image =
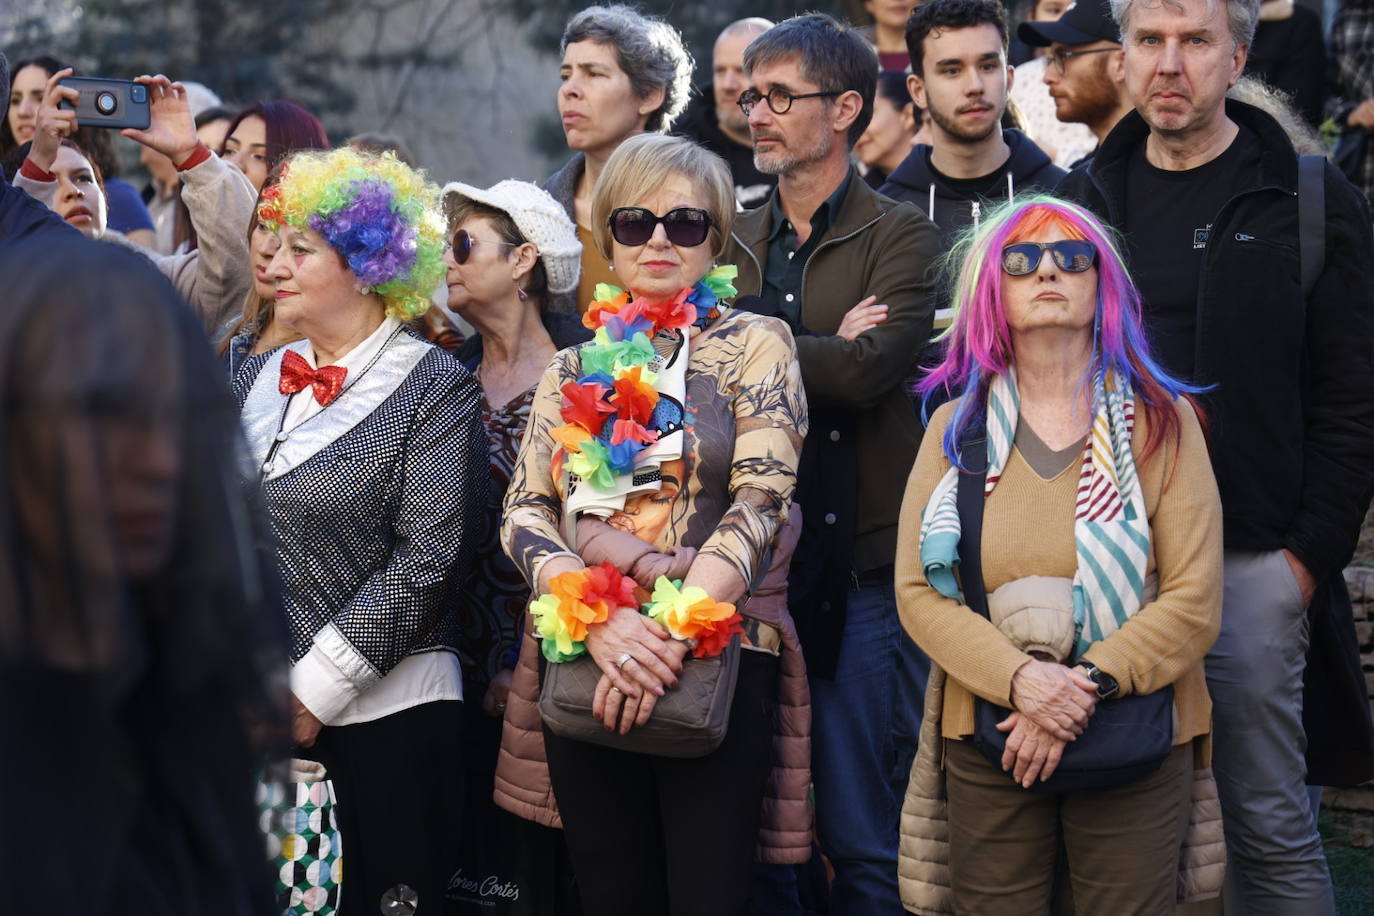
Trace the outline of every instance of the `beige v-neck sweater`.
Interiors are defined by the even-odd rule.
[[[1175,745],[1210,733],[1211,705],[1204,678],[1203,659],[1215,640],[1220,626],[1222,595],[1222,524],[1219,497],[1200,424],[1189,403],[1176,403],[1181,429],[1178,441],[1168,441],[1147,461],[1140,461],[1149,423],[1140,410],[1132,440],[1152,530],[1147,571],[1159,574],[1159,595],[1110,636],[1092,646],[1083,656],[1119,681],[1122,695],[1152,692],[1172,682],[1175,689]],[[896,562],[896,585],[900,616],[908,633],[948,675],[941,726],[944,737],[957,740],[974,732],[974,694],[1008,708],[1012,674],[1031,657],[1019,650],[985,618],[928,586],[919,561],[920,516],[932,491],[950,466],[941,444],[954,404],[946,404],[933,414],[907,485],[901,514]],[[1075,461],[1049,481],[1039,477],[1014,447],[1002,476],[986,501],[982,543],[984,578],[989,594],[1006,582],[1033,575],[1071,578],[1075,575],[1074,508],[1081,463]]]

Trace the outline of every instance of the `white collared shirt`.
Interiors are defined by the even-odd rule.
[[[345,386],[378,355],[400,324],[399,320],[388,315],[373,332],[334,364],[347,370]],[[308,386],[291,397],[282,427],[283,431],[289,431],[324,410],[313,395],[313,386]],[[312,344],[307,339],[297,351],[312,369],[318,369],[317,358]]]
[[[461,665],[455,653],[441,649],[406,657],[380,680],[361,694],[319,645],[313,645],[308,653],[292,667],[290,678],[292,692],[302,704],[326,725],[337,726],[372,721],[402,710],[433,701],[463,699]],[[387,316],[375,331],[335,363],[349,371],[345,387],[376,358],[401,324],[395,317]],[[311,386],[291,396],[281,430],[289,431],[325,410],[314,397]],[[318,368],[313,347],[307,340],[296,350],[312,368]]]

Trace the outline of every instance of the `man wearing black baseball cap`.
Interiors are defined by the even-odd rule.
[[[1049,88],[1060,122],[1086,124],[1100,142],[1132,107],[1125,91],[1123,57],[1117,25],[1111,16],[1108,0],[1078,0],[1056,21],[1028,21],[1020,25],[1017,36],[1028,45],[1049,48],[1049,63],[1045,70],[1044,81]]]

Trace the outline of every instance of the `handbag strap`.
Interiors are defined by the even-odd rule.
[[[960,442],[960,455],[979,469],[959,472],[956,500],[960,524],[959,558],[959,577],[965,601],[968,607],[986,618],[990,617],[981,562],[981,532],[984,512],[986,475],[988,465],[985,428],[977,428],[966,431]]]

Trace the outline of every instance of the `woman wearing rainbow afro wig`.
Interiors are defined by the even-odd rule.
[[[274,529],[292,641],[293,735],[300,755],[324,763],[337,795],[340,833],[346,838],[348,878],[341,887],[345,912],[376,913],[384,900],[419,900],[426,912],[439,910],[458,833],[462,680],[456,649],[458,599],[469,570],[486,493],[486,457],[476,382],[453,358],[411,332],[403,322],[422,313],[443,272],[444,229],[435,185],[390,155],[377,158],[344,149],[295,154],[260,203],[258,217],[281,241],[267,272],[275,288],[275,317],[304,339],[247,359],[233,380],[255,469],[260,475]],[[397,793],[424,786],[424,804],[399,804]]]
[[[942,361],[917,386],[927,400],[954,398],[933,413],[907,486],[899,530],[896,583],[903,626],[934,662],[921,736],[904,811],[900,871],[904,904],[913,912],[1049,913],[1059,839],[1066,852],[1075,910],[1083,913],[1172,912],[1178,887],[1191,899],[1214,896],[1220,885],[1221,824],[1192,810],[1191,799],[1215,792],[1208,767],[1211,706],[1202,665],[1220,625],[1222,536],[1219,498],[1191,388],[1167,375],[1151,357],[1141,324],[1140,303],[1114,236],[1089,212],[1048,196],[1007,203],[962,239],[951,254],[954,317]],[[1129,752],[1111,768],[1087,754],[1105,741]]]

